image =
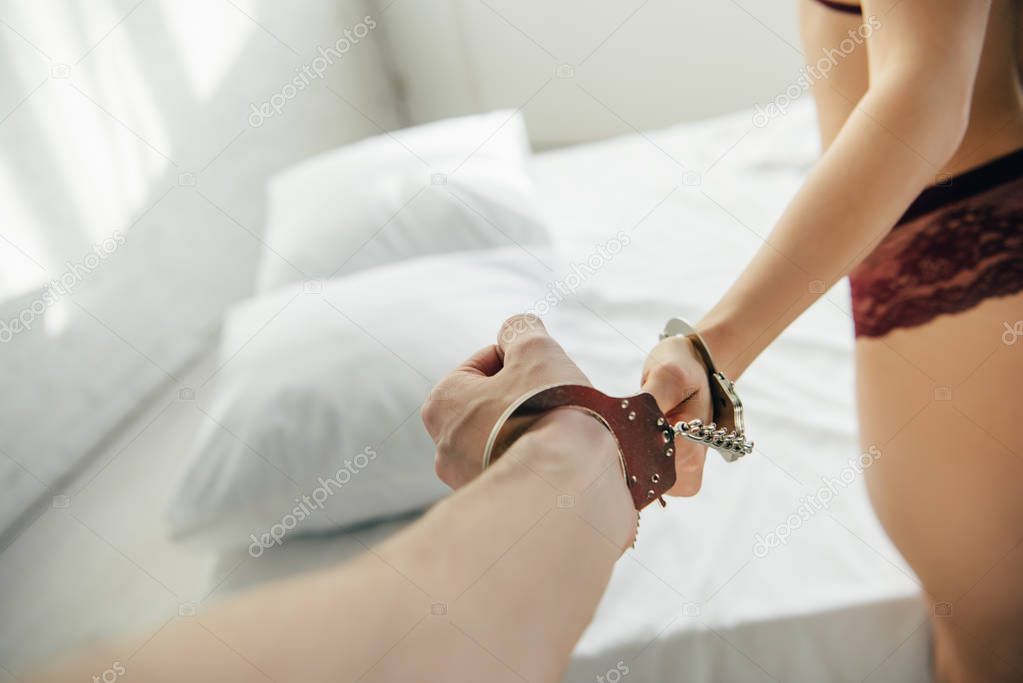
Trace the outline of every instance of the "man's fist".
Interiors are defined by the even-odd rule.
[[[576,384],[591,385],[589,381],[554,339],[550,337],[540,320],[535,315],[515,315],[502,324],[496,343],[479,350],[437,384],[422,407],[422,420],[436,446],[436,471],[441,480],[453,488],[460,488],[481,473],[484,447],[488,438],[497,421],[510,405],[528,392],[549,384]]]

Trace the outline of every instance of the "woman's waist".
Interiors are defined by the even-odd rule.
[[[979,104],[975,102],[971,109],[970,121],[957,150],[936,172],[936,182],[963,174],[1017,150],[1023,148],[1023,98],[1014,93],[1010,102],[987,103],[986,109],[979,109]]]
[[[1009,186],[1014,188],[1023,183],[1023,140],[1014,146],[997,146],[998,153],[987,153],[982,161],[956,173],[937,173],[934,183],[926,187],[907,209],[897,223],[896,227],[969,201],[983,202],[985,194],[997,192]],[[1005,203],[994,198],[994,203]],[[946,168],[955,168],[950,163]]]

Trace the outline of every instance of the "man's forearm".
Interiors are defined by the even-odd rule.
[[[533,430],[520,438],[484,476],[432,510],[416,529],[378,550],[382,556],[402,569],[434,599],[445,604],[451,629],[432,629],[403,673],[420,671],[424,661],[430,661],[437,680],[501,680],[559,680],[574,646],[591,617],[609,579],[613,565],[635,535],[636,514],[622,476],[614,440],[604,427],[580,411],[561,409],[542,419]],[[441,653],[456,643],[475,651],[484,667],[474,677]],[[431,553],[437,561],[422,561]]]
[[[262,588],[192,618],[174,620],[151,639],[107,647],[77,660],[42,680],[88,680],[117,660],[131,677],[203,681],[246,680],[372,681],[377,680],[553,681],[559,679],[578,637],[590,620],[615,563],[635,531],[636,514],[621,476],[613,437],[592,418],[569,408],[542,417],[488,472],[431,509],[423,519],[349,564]]]

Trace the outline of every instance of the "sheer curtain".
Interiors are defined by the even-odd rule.
[[[16,533],[16,522],[33,503],[61,495],[69,473],[158,389],[181,383],[180,369],[207,346],[227,305],[250,293],[257,260],[274,257],[261,241],[264,180],[276,170],[303,157],[400,125],[392,78],[383,55],[380,31],[357,28],[376,9],[359,0],[303,2],[300,7],[266,0],[49,0],[38,2],[0,2],[0,388],[0,532]]]

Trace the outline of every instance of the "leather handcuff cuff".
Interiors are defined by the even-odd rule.
[[[626,482],[636,510],[640,511],[655,500],[665,505],[663,496],[676,482],[674,437],[679,436],[717,450],[727,462],[732,462],[753,451],[753,443],[746,439],[742,405],[732,382],[716,368],[709,351],[696,329],[680,318],[671,318],[659,339],[682,335],[691,341],[706,366],[712,399],[714,420],[705,426],[699,418],[689,421],[681,420],[672,425],[658,407],[653,396],[647,393],[621,398],[611,397],[591,387],[582,385],[550,385],[538,388],[519,398],[500,417],[491,431],[484,451],[483,470],[497,457],[495,450],[503,428],[510,418],[535,415],[560,407],[572,406],[586,411],[603,424],[615,438]]]

